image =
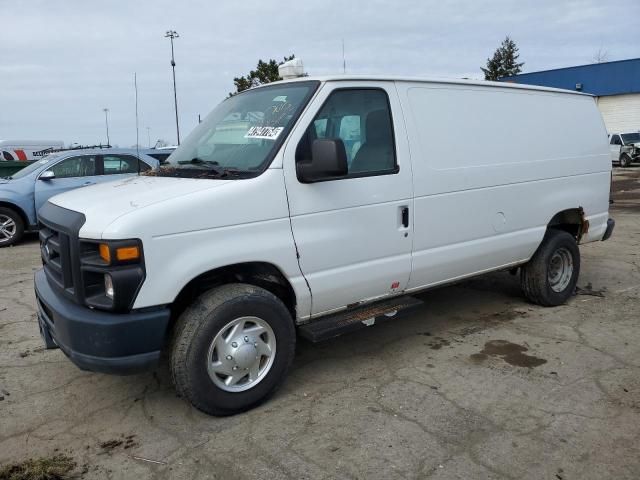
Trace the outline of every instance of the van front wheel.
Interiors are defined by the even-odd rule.
[[[186,398],[199,410],[212,415],[229,415],[250,409],[268,398],[282,383],[293,360],[296,339],[295,330],[291,316],[284,304],[273,294],[259,287],[243,284],[228,284],[202,294],[180,317],[175,329],[170,362],[172,376],[178,394]]]
[[[556,306],[565,303],[574,292],[579,275],[580,265],[580,252],[575,238],[565,231],[549,229],[537,251],[528,263],[521,268],[521,283],[524,294],[529,301],[544,306]]]

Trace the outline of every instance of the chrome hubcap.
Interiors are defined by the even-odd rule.
[[[267,322],[258,317],[249,316],[238,318],[230,322],[215,336],[208,350],[207,361],[207,368],[209,376],[216,386],[228,392],[238,392],[248,390],[263,380],[271,368],[276,354],[276,340],[273,331]]]
[[[16,224],[13,219],[6,215],[0,215],[0,241],[5,241],[11,239],[15,235],[16,231]]]
[[[573,260],[571,254],[567,249],[563,247],[555,251],[550,260],[548,272],[548,280],[552,290],[559,293],[565,290],[571,281],[573,270]]]

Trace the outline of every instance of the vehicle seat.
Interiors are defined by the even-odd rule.
[[[366,141],[358,150],[351,164],[349,171],[353,173],[367,171],[375,171],[388,170],[393,168],[393,151],[392,130],[389,113],[384,109],[371,111],[366,118]]]

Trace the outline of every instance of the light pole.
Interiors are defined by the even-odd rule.
[[[107,146],[111,145],[110,144],[109,133],[108,119],[108,115],[109,109],[107,108],[103,108],[103,110],[105,114],[106,135],[107,137]]]
[[[165,35],[165,38],[170,38],[171,46],[171,62],[173,77],[174,96],[175,114],[176,123],[177,139],[177,144],[180,145],[180,138],[179,127],[178,114],[177,97],[176,88],[175,71],[174,48],[173,42],[175,38],[179,38],[179,34],[175,31],[171,30],[168,30]]]

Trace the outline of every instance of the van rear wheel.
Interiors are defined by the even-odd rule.
[[[22,237],[24,233],[24,222],[18,213],[10,208],[0,207],[0,248],[12,245],[18,242]]]
[[[199,297],[180,317],[176,326],[170,360],[171,373],[178,394],[186,398],[199,410],[212,415],[229,415],[250,409],[267,399],[282,383],[294,357],[296,338],[294,325],[289,311],[277,297],[262,288],[244,284],[229,284],[210,290]]]
[[[528,263],[521,268],[521,285],[526,298],[533,303],[544,306],[556,306],[565,303],[574,292],[579,275],[580,265],[580,252],[575,238],[567,232],[560,230],[549,229],[537,251]]]

